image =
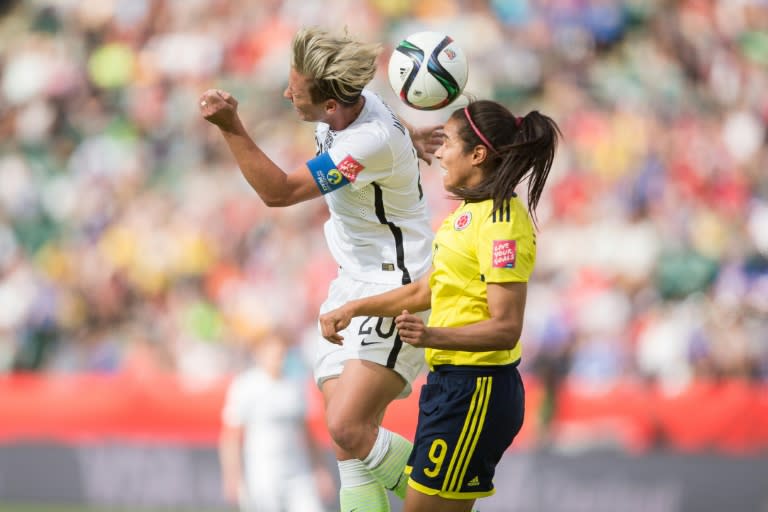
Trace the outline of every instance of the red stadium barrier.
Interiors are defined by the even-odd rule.
[[[174,375],[160,376],[140,380],[119,375],[12,375],[0,377],[0,440],[27,439],[49,439],[69,441],[109,438],[129,438],[167,441],[172,440],[196,443],[211,443],[217,438],[219,429],[219,414],[226,387],[226,381],[219,381],[203,387],[192,387]]]
[[[608,388],[594,389],[572,382],[565,383],[557,393],[555,414],[547,431],[541,430],[539,418],[544,391],[535,379],[527,378],[526,424],[515,442],[515,448],[526,448],[546,438],[562,445],[587,446],[610,444],[631,452],[641,452],[658,445],[684,451],[719,451],[731,453],[747,453],[768,449],[768,386],[751,384],[742,381],[696,382],[679,393],[671,394],[636,382],[624,381]],[[141,379],[124,375],[7,375],[0,377],[0,442],[28,439],[48,439],[69,442],[79,442],[109,438],[213,445],[218,438],[220,412],[228,380],[223,379],[203,385],[194,385],[172,374]],[[411,397],[393,403],[383,423],[389,428],[412,439],[416,424],[419,389],[424,380],[422,376],[415,384]],[[321,395],[309,381],[309,421],[315,436],[327,444],[328,440],[323,417]]]
[[[664,441],[679,449],[687,451],[697,451],[714,450],[738,454],[768,448],[768,388],[741,381],[714,382],[695,382],[682,393],[671,395],[657,391],[651,400],[656,406],[656,416]]]
[[[557,395],[555,415],[552,426],[552,437],[562,444],[578,445],[608,445],[619,446],[633,452],[639,452],[647,449],[654,443],[655,425],[653,414],[654,403],[649,399],[648,387],[628,380],[619,382],[608,387],[600,387],[581,385],[575,382],[567,382],[562,385]]]

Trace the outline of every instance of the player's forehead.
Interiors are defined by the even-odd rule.
[[[291,68],[288,78],[288,84],[291,89],[296,90],[300,90],[304,91],[308,90],[311,82],[309,78],[295,70],[295,68]]]
[[[443,127],[444,134],[446,139],[457,140],[459,132],[461,126],[459,121],[452,117],[448,119],[445,123]]]

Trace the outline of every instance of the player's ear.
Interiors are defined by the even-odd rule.
[[[479,166],[483,164],[488,156],[488,148],[482,144],[478,144],[473,148],[471,157],[472,157],[471,163],[475,166]]]
[[[339,103],[336,100],[332,99],[327,99],[329,100],[325,100],[325,110],[327,114],[331,114],[337,111],[339,107]]]

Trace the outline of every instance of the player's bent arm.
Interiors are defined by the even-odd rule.
[[[234,128],[230,130],[221,130],[231,152],[235,158],[244,177],[267,206],[273,207],[288,206],[322,195],[305,164],[288,175],[268,157],[255,143],[238,120]]]
[[[324,338],[330,342],[337,344],[342,344],[344,338],[338,333],[347,327],[351,322],[352,318],[360,316],[396,317],[404,308],[416,312],[429,309],[431,304],[431,293],[429,285],[429,273],[416,281],[381,294],[351,301],[336,309],[323,314],[319,318],[320,329]]]
[[[352,317],[363,316],[395,317],[404,309],[414,312],[424,311],[431,307],[431,292],[429,284],[429,272],[418,280],[383,293],[351,301],[343,307],[348,307]]]
[[[459,327],[433,327],[427,328],[429,341],[423,345],[432,348],[475,352],[513,349],[519,341],[522,329],[527,291],[527,282],[515,282],[513,283],[487,283],[487,297],[490,319],[472,324]]]

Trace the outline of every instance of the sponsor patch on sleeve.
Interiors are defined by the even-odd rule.
[[[492,265],[495,268],[515,268],[516,252],[516,240],[493,240]]]
[[[347,178],[349,182],[354,183],[358,175],[364,168],[364,166],[350,155],[348,155],[340,161],[337,167],[341,174]]]
[[[320,191],[325,194],[342,187],[350,182],[335,164],[327,153],[323,153],[308,161],[307,165]]]

